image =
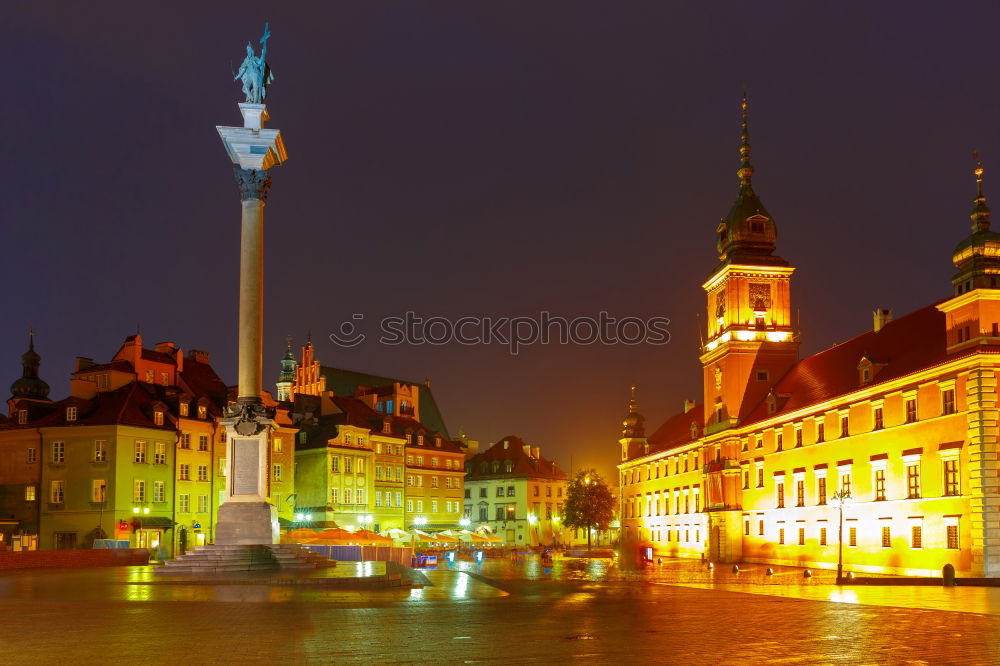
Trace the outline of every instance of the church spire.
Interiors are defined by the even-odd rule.
[[[977,150],[973,154],[977,161],[977,165],[973,172],[976,176],[977,194],[974,204],[973,213],[969,216],[973,222],[972,227],[973,232],[988,231],[990,226],[990,210],[986,203],[986,198],[983,193],[982,185],[984,169]]]
[[[741,140],[740,151],[741,165],[737,173],[740,180],[741,189],[753,190],[751,180],[754,171],[750,161],[750,156],[751,148],[749,140],[748,121],[748,103],[746,91],[744,91],[741,103],[742,116],[741,129]]]
[[[627,415],[623,421],[623,436],[627,438],[640,438],[644,437],[644,417],[638,411],[638,407],[636,393],[636,387],[633,383],[630,390],[630,397]]]
[[[24,398],[38,400],[47,400],[50,389],[47,383],[39,378],[40,356],[34,349],[33,338],[33,330],[29,328],[29,348],[22,356],[22,377],[15,381],[11,387],[12,399]]]
[[[289,334],[286,338],[286,351],[281,361],[281,370],[276,384],[279,401],[290,401],[292,398],[292,390],[296,377],[296,363],[291,346],[292,338]]]

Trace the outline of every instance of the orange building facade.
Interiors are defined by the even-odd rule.
[[[648,436],[633,397],[621,439],[620,490],[623,541],[671,556],[836,568],[841,547],[845,571],[937,575],[947,563],[966,576],[1000,576],[1000,493],[997,393],[1000,341],[1000,235],[990,231],[981,167],[976,169],[978,191],[972,215],[972,234],[954,250],[953,296],[894,320],[891,311],[875,310],[872,329],[808,358],[798,359],[799,330],[792,316],[792,266],[776,255],[775,223],[753,190],[745,101],[739,197],[717,229],[720,262],[705,284],[708,320],[700,358],[704,380],[701,405],[689,404]]]

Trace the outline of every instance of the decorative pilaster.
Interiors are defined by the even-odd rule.
[[[1000,576],[1000,469],[998,435],[998,421],[1000,414],[998,408],[996,367],[985,365],[972,368],[967,380],[968,402],[968,444],[969,466],[970,520],[972,538],[973,570],[985,576]]]

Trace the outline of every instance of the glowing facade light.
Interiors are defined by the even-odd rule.
[[[527,519],[530,525],[534,525],[536,523],[537,519],[535,515],[533,514],[528,514]]]
[[[298,522],[302,522],[304,519],[304,514],[302,513],[296,513],[295,516],[295,521]]]
[[[741,330],[736,332],[736,336],[738,340],[743,341],[752,341],[757,337],[757,333],[755,331],[747,330]]]
[[[145,507],[143,510],[143,514],[148,514],[150,513],[150,509],[149,507]]]
[[[467,527],[471,522],[469,518],[467,518],[463,517],[459,522],[463,527]]]
[[[133,509],[133,513],[135,514],[139,514],[140,512],[140,508],[138,507],[134,507]]]
[[[790,334],[786,331],[769,331],[765,334],[767,340],[773,342],[781,342],[787,340]]]

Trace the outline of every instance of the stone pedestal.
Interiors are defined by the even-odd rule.
[[[219,506],[215,540],[215,545],[268,545],[278,543],[278,521],[276,507],[266,502],[236,502],[228,501]]]

